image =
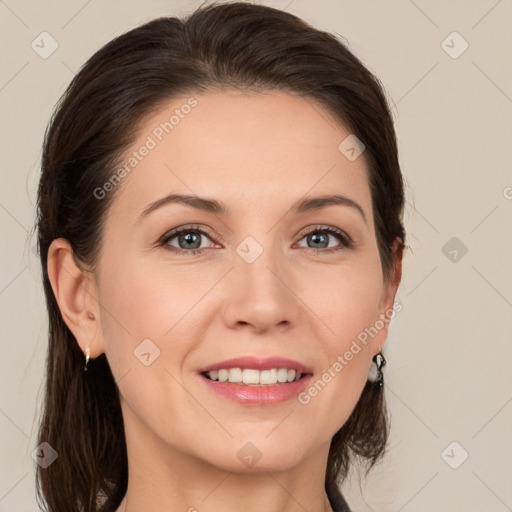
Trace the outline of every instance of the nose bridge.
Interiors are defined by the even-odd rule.
[[[281,300],[285,299],[289,292],[284,284],[288,271],[285,264],[282,260],[282,254],[280,249],[276,244],[273,236],[266,236],[264,245],[251,237],[240,244],[237,249],[237,253],[240,259],[237,264],[240,278],[247,288],[247,292],[254,296],[266,296],[275,300]],[[248,252],[244,252],[249,248]]]
[[[235,259],[233,277],[234,284],[233,288],[234,294],[230,294],[230,300],[226,312],[227,316],[226,320],[233,325],[237,323],[250,324],[257,330],[266,330],[279,324],[295,322],[297,313],[297,306],[294,295],[290,289],[292,276],[283,257],[282,252],[275,242],[275,237],[271,235],[264,237],[264,242],[260,242],[252,237],[248,237],[242,241],[236,249],[237,254]]]

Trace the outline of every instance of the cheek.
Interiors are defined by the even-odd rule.
[[[152,346],[143,340],[152,340],[163,357],[172,339],[172,360],[175,365],[180,365],[190,347],[190,340],[194,339],[193,332],[200,320],[198,316],[201,309],[200,300],[215,282],[196,271],[191,272],[178,268],[171,273],[168,268],[138,266],[133,263],[115,267],[113,272],[103,274],[101,302],[105,314],[102,315],[102,327],[105,344],[105,351],[110,362],[123,368],[132,367],[135,359],[137,369],[139,362],[133,356],[142,342]]]
[[[160,296],[161,290],[155,287],[154,281],[150,276],[142,274],[135,266],[109,265],[110,272],[104,271],[101,277],[100,303],[102,304],[102,312],[101,325],[106,354],[113,371],[124,373],[135,366],[133,362],[141,363],[135,359],[134,352],[143,341],[149,339],[159,348],[158,339],[165,327],[170,328],[171,318],[162,316],[163,310],[160,304],[162,300]],[[167,301],[167,311],[170,316],[173,310],[173,305]],[[154,349],[154,355],[158,352]]]
[[[322,334],[317,338],[325,355],[323,373],[319,377],[322,382],[312,390],[312,396],[322,395],[316,403],[318,414],[326,413],[331,419],[335,418],[334,424],[338,425],[344,422],[355,405],[367,379],[373,350],[372,338],[367,334],[378,318],[378,308],[382,290],[382,279],[380,261],[376,258],[365,260],[361,258],[360,263],[337,269],[334,273],[317,273],[314,284],[308,285],[310,293],[306,296],[311,297],[308,305],[322,321],[315,323]]]
[[[189,280],[180,277],[178,271],[170,278],[168,270],[155,268],[145,268],[140,265],[133,263],[124,267],[120,267],[104,278],[104,291],[103,300],[117,320],[135,337],[160,337],[174,325],[184,313],[187,306],[195,296],[194,289]]]
[[[331,276],[316,280],[316,285],[322,285],[323,293],[316,287],[311,287],[312,292],[311,307],[323,322],[315,322],[324,334],[318,336],[319,347],[325,355],[322,371],[299,398],[299,402],[306,408],[319,424],[324,425],[326,432],[331,436],[344,424],[355,407],[367,380],[372,354],[371,340],[365,331],[376,322],[381,291],[379,269],[366,266],[357,271],[354,267],[338,273],[336,277]]]
[[[162,278],[163,273],[154,269],[150,272],[137,265],[126,265],[125,269],[119,266],[116,271],[103,277],[101,302],[104,307],[101,322],[106,356],[123,400],[143,424],[150,420],[154,423],[150,428],[161,428],[164,432],[167,419],[163,411],[179,410],[185,407],[192,408],[187,395],[182,393],[172,377],[180,379],[180,369],[191,347],[193,336],[187,326],[193,316],[189,311],[204,292],[184,284],[183,279],[170,280]],[[172,402],[166,402],[166,397],[174,397]],[[181,340],[170,345],[169,340]],[[166,403],[166,407],[158,407],[162,403]]]
[[[378,307],[382,291],[381,275],[378,267],[374,265],[361,265],[349,266],[328,272],[318,272],[313,279],[308,280],[307,288],[301,296],[308,297],[307,305],[321,321],[320,326],[327,334],[326,339],[332,340],[329,343],[331,350],[343,350],[346,345],[368,327],[374,323],[378,314]]]

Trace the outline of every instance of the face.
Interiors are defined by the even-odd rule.
[[[150,440],[171,454],[191,457],[230,471],[251,471],[238,450],[261,454],[257,469],[280,470],[292,467],[322,449],[327,449],[334,433],[344,424],[357,402],[366,381],[372,357],[385,342],[388,323],[381,320],[393,305],[395,288],[384,283],[375,232],[365,155],[349,160],[338,146],[351,133],[330,117],[326,110],[311,100],[275,91],[253,94],[213,91],[174,99],[146,120],[125,160],[128,164],[117,189],[105,191],[116,195],[104,224],[104,239],[95,277],[98,331],[91,348],[105,352],[121,394],[125,426],[136,438]],[[231,358],[254,357],[266,367],[292,369],[295,364],[303,365],[304,377],[296,383],[254,386],[212,382],[201,371]],[[203,208],[177,201],[159,201],[174,193],[218,202],[226,211]],[[331,195],[344,196],[343,201],[316,208],[295,208],[299,201]],[[385,326],[363,344],[361,333],[377,324]],[[264,361],[269,358],[287,358],[290,362]],[[241,369],[251,369],[251,363],[244,362]]]

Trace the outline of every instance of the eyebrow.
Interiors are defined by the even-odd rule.
[[[230,209],[226,204],[221,201],[192,195],[176,194],[172,193],[149,204],[140,215],[136,222],[140,221],[152,212],[166,205],[173,204],[183,204],[199,210],[221,215],[229,215]],[[339,205],[352,208],[359,212],[367,225],[367,219],[364,210],[357,202],[343,195],[335,194],[337,195],[326,195],[315,197],[309,197],[303,198],[294,203],[291,208],[291,213],[303,213],[317,210],[334,205]]]

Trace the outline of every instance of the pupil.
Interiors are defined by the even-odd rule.
[[[193,239],[195,236],[196,240],[196,247],[192,247],[194,248],[198,248],[200,244],[200,242],[198,246],[197,243],[197,242],[199,238],[199,234],[193,234],[187,233],[181,237],[185,242],[186,243],[193,243]]]
[[[324,239],[326,235],[324,234],[319,234],[321,235],[315,234],[311,235],[311,236],[313,240],[313,243],[318,243],[318,237],[324,237]],[[321,241],[320,242],[321,244]]]

